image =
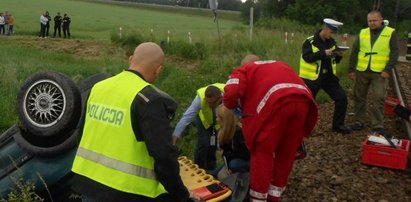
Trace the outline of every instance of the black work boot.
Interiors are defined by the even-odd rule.
[[[342,125],[341,126],[335,127],[332,128],[333,131],[339,133],[345,134],[349,134],[352,133],[352,129],[349,127]]]
[[[358,122],[355,122],[351,125],[351,129],[354,130],[359,131],[364,129],[365,127],[363,123],[356,121]]]

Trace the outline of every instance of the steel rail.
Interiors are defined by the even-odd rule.
[[[392,76],[394,87],[395,93],[397,96],[397,97],[403,106],[405,102],[404,103],[403,97],[401,93],[401,92],[398,80],[398,76],[396,71],[394,67],[392,70]],[[408,135],[411,140],[411,125],[408,121],[404,120],[403,121],[403,122],[405,125],[407,132]]]

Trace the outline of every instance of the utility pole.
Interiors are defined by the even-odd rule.
[[[394,14],[393,25],[391,26],[396,27],[397,20],[399,11],[400,4],[400,0],[397,0],[396,3],[395,12]]]

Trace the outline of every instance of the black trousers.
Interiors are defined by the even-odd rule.
[[[342,87],[339,82],[339,80],[332,72],[328,72],[324,74],[320,74],[318,80],[313,80],[303,79],[305,83],[310,89],[314,97],[315,97],[320,89],[323,89],[330,97],[335,103],[335,107],[334,110],[332,127],[335,128],[344,125],[348,102],[345,90]]]
[[[49,36],[49,32],[50,26],[51,25],[47,24],[45,26],[45,36],[49,37],[47,36]]]
[[[64,38],[70,38],[70,31],[69,26],[63,26],[63,30]]]
[[[58,36],[61,37],[61,25],[55,25],[54,28],[54,32],[53,37],[56,37],[56,33],[58,30]]]
[[[40,37],[44,38],[46,35],[46,25],[45,25],[41,23],[40,24],[40,30],[39,37]]]
[[[215,169],[217,161],[216,160],[216,152],[217,148],[216,145],[217,137],[214,131],[213,130],[214,126],[208,129],[204,128],[204,127],[198,115],[196,116],[197,140],[197,144],[195,150],[194,158],[194,162],[201,168],[211,171]],[[213,142],[215,144],[211,144],[212,140],[212,138],[214,138]]]

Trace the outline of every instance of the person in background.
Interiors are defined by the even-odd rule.
[[[13,35],[14,33],[14,26],[15,20],[14,16],[10,13],[9,14],[9,24],[8,35]]]
[[[308,137],[316,124],[318,116],[318,111],[316,103],[311,92],[304,82],[290,66],[284,62],[272,60],[264,61],[253,61],[254,59],[233,70],[224,88],[223,104],[229,109],[234,109],[240,107],[242,111],[242,127],[246,145],[251,154],[250,169],[250,189],[249,194],[251,202],[270,201],[279,201],[282,194],[286,187],[289,175],[292,169],[298,148],[300,147],[304,137]]]
[[[197,143],[194,156],[194,161],[199,167],[209,171],[215,170],[216,166],[217,132],[216,132],[219,126],[216,122],[215,108],[221,103],[221,101],[224,85],[223,83],[215,83],[201,88],[197,90],[197,94],[188,109],[184,113],[182,117],[177,124],[173,133],[173,139],[174,145],[187,126],[196,118],[197,138]]]
[[[4,18],[4,32],[5,36],[7,34],[8,36],[9,24],[9,15],[8,11],[5,11]]]
[[[48,20],[47,16],[46,18],[46,13],[45,11],[42,15],[41,13],[40,20],[40,30],[39,37],[44,38],[46,37],[46,27]]]
[[[2,12],[1,14],[0,12],[0,35],[4,35],[5,33],[5,19]]]
[[[63,18],[62,25],[63,30],[64,38],[70,38],[71,34],[70,33],[70,28],[71,18],[65,13]]]
[[[45,17],[47,18],[47,22],[45,28],[45,36],[48,37],[49,37],[49,33],[50,25],[51,20],[52,20],[50,15],[48,11],[46,11],[46,15]]]
[[[164,52],[157,44],[149,42],[138,45],[129,60],[129,69],[105,80],[99,82],[93,86],[87,100],[87,107],[82,137],[73,163],[72,170],[74,174],[72,190],[83,195],[85,201],[136,201],[143,202],[188,201],[190,197],[200,199],[186,189],[180,176],[178,159],[178,149],[172,143],[172,137],[170,123],[178,104],[166,93],[156,88],[153,83],[158,77],[163,68],[164,58]]]
[[[225,105],[220,104],[216,109],[216,121],[220,124],[220,128],[218,132],[218,139],[219,147],[223,150],[222,154],[224,165],[217,168],[213,173],[214,176],[221,180],[223,178],[228,175],[232,173],[239,172],[249,172],[249,164],[250,154],[245,144],[244,138],[241,130],[242,130],[241,122],[239,121],[239,117],[236,117],[233,112],[224,106]]]
[[[373,133],[384,133],[384,127],[383,123],[384,117],[384,109],[389,79],[392,70],[395,66],[397,62],[399,54],[399,47],[397,37],[394,29],[388,26],[384,26],[382,14],[378,11],[370,11],[367,16],[368,27],[361,30],[353,45],[349,65],[349,77],[355,81],[353,89],[354,101],[354,124],[350,127],[354,130],[360,130],[364,129],[367,118],[367,97],[370,87],[373,93],[373,99],[371,113],[371,127]]]
[[[57,37],[56,36],[56,32],[58,31],[58,36],[61,37],[61,31],[62,19],[62,15],[61,17],[60,12],[57,12],[57,14],[54,18],[54,29],[53,38]]]
[[[344,134],[348,134],[353,131],[345,125],[345,119],[348,103],[346,93],[339,82],[339,78],[336,76],[337,72],[337,64],[342,60],[342,52],[338,51],[337,48],[336,42],[332,37],[337,33],[338,27],[344,24],[333,19],[325,18],[323,28],[313,35],[307,38],[303,44],[302,49],[302,54],[300,60],[299,76],[303,79],[305,83],[310,89],[315,98],[320,89],[323,89],[335,103],[332,125],[332,131]]]

